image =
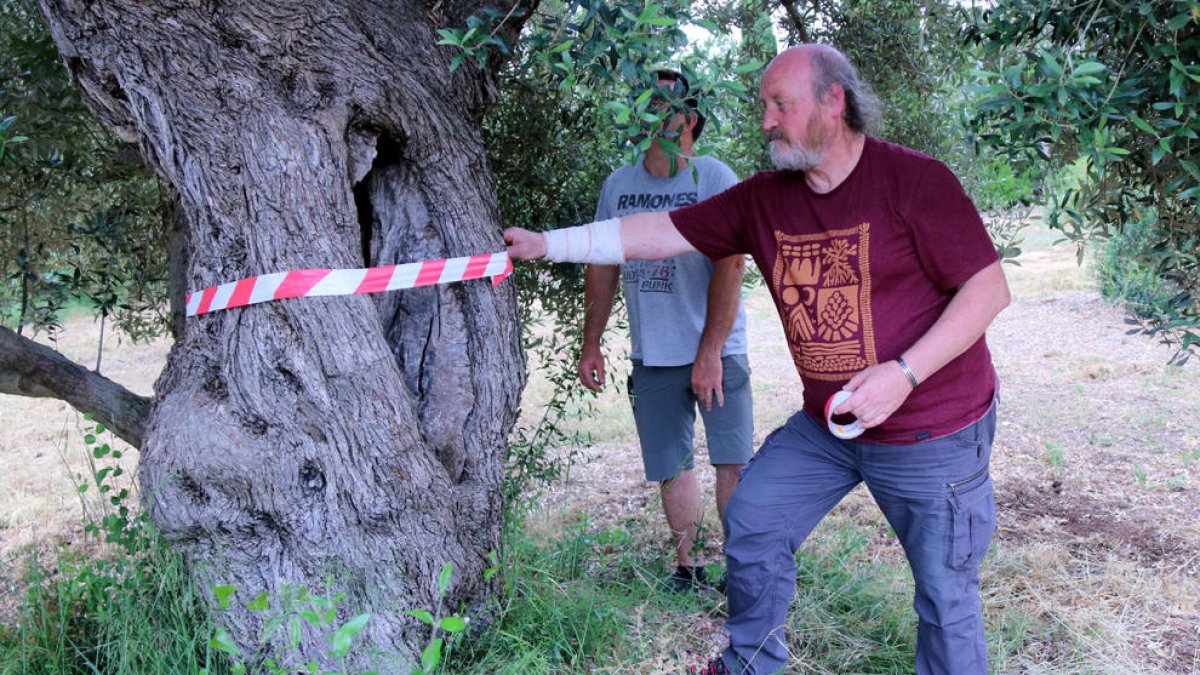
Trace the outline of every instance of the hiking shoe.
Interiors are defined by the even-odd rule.
[[[663,581],[668,590],[681,593],[696,592],[703,590],[711,590],[713,587],[707,579],[705,568],[701,566],[677,566],[676,570]]]
[[[709,660],[704,666],[698,667],[694,667],[690,670],[691,675],[731,675],[731,671],[729,671],[720,657],[716,657]]]

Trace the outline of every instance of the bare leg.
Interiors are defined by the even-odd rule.
[[[676,545],[677,564],[681,566],[693,566],[691,552],[696,534],[697,524],[701,516],[700,493],[693,469],[683,471],[672,480],[660,482],[663,508]]]
[[[744,464],[719,464],[714,466],[716,474],[715,493],[719,517],[723,525],[726,507],[739,481],[739,473]]]

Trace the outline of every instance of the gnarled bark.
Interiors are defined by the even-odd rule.
[[[356,665],[395,673],[415,664],[429,630],[404,612],[437,605],[436,573],[447,560],[454,564],[453,582],[443,607],[476,606],[490,591],[482,576],[488,552],[499,547],[502,456],[525,376],[513,290],[484,280],[378,296],[296,299],[213,313],[187,320],[158,382],[138,474],[156,525],[187,555],[202,587],[232,583],[242,604],[287,582],[323,592],[327,576],[345,596],[341,618],[368,611],[374,617],[363,633],[371,648],[398,654],[396,663],[379,664],[359,649]],[[257,274],[311,267],[354,267],[496,251],[503,247],[492,182],[483,154],[478,122],[492,85],[491,74],[468,67],[449,73],[450,50],[436,46],[435,21],[457,26],[483,2],[438,3],[436,16],[423,2],[246,2],[41,0],[58,46],[92,109],[119,134],[134,141],[178,197],[190,288],[201,288]],[[256,644],[264,614],[235,610],[220,619],[244,649]],[[322,660],[327,644],[316,634],[306,635],[299,658]]]

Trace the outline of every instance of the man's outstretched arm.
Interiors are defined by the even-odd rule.
[[[667,211],[639,213],[621,218],[617,226],[610,226],[610,220],[544,233],[538,233],[518,228],[508,228],[504,233],[509,255],[516,259],[529,260],[547,257],[548,237],[555,237],[553,260],[561,262],[582,262],[604,264],[614,264],[633,259],[659,259],[697,250],[677,231]],[[614,260],[614,253],[622,257]]]

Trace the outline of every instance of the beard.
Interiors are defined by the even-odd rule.
[[[829,134],[827,130],[821,127],[815,110],[808,120],[805,130],[813,147],[808,147],[799,142],[790,140],[782,131],[776,130],[772,131],[768,148],[771,160],[777,170],[807,171],[817,166],[823,158]]]
[[[772,163],[776,169],[783,170],[799,171],[803,172],[811,169],[819,164],[823,156],[823,152],[793,145],[782,139],[772,139],[769,144],[769,152]]]

